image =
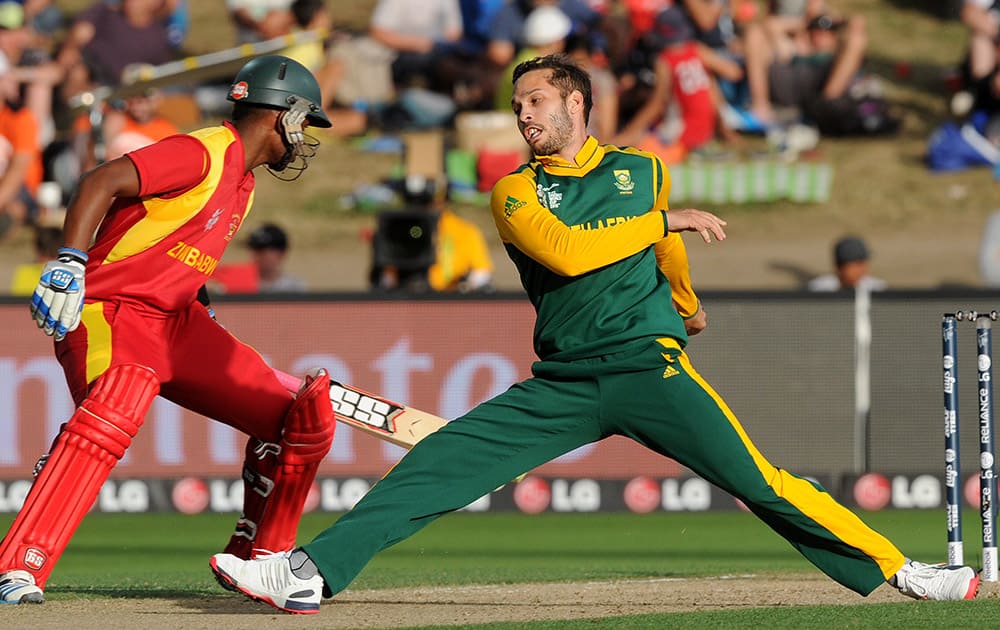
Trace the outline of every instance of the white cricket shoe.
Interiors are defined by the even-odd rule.
[[[36,584],[33,575],[27,571],[21,570],[12,570],[0,574],[0,604],[40,604],[44,602],[43,592]]]
[[[259,556],[251,560],[245,560],[231,554],[220,553],[212,556],[209,563],[212,570],[223,587],[240,592],[254,600],[261,601],[286,612],[298,614],[315,614],[319,612],[324,582],[320,574],[307,579],[301,579],[293,574],[289,560],[289,553],[281,553]]]
[[[894,576],[894,584],[903,594],[916,599],[929,600],[962,600],[975,598],[979,587],[979,576],[972,567],[940,564],[934,565],[908,560]]]

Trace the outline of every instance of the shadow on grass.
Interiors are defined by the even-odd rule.
[[[132,587],[119,585],[103,587],[68,585],[48,586],[45,590],[46,597],[53,597],[57,599],[84,598],[118,598],[141,599],[183,599],[195,597],[201,597],[210,598],[225,595],[225,591],[211,592],[203,589],[165,588],[145,585]]]
[[[140,600],[154,600],[171,601],[182,611],[194,611],[207,614],[255,615],[272,613],[282,614],[267,604],[253,601],[238,593],[224,591],[220,588],[214,591],[199,589],[159,588],[148,586],[126,587],[88,587],[68,585],[59,587],[50,587],[46,589],[46,597],[53,601],[70,601],[79,599]],[[169,614],[159,609],[156,614]]]
[[[509,548],[494,550],[479,548],[472,550],[455,551],[453,548],[439,554],[429,547],[393,549],[382,554],[398,558],[417,558],[423,561],[444,560],[455,558],[460,552],[462,559],[477,558],[496,558],[504,560],[521,560],[530,561],[571,559],[576,564],[582,564],[594,560],[645,560],[653,562],[664,562],[688,559],[702,563],[716,558],[769,563],[796,556],[785,549],[737,550],[727,546],[715,554],[702,548],[667,550],[609,550],[585,549],[547,550],[534,548],[519,550],[513,550]]]

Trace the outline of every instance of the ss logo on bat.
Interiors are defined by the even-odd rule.
[[[390,432],[388,418],[397,408],[384,401],[360,393],[335,384],[331,384],[330,397],[334,407],[334,412],[345,417],[349,417],[384,431]]]

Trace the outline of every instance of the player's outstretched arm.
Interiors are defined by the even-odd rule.
[[[726,221],[709,212],[691,208],[672,209],[667,212],[668,231],[673,232],[693,231],[699,234],[706,243],[711,243],[713,235],[718,242],[726,239],[724,228],[727,224]]]

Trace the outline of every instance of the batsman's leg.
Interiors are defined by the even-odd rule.
[[[226,548],[228,552],[248,559],[255,548],[278,552],[288,551],[293,547],[301,512],[319,466],[332,444],[335,424],[328,389],[329,377],[324,373],[310,380],[295,397],[278,381],[272,368],[255,349],[239,340],[214,320],[202,305],[195,302],[182,315],[184,325],[170,339],[169,349],[173,378],[163,385],[162,396],[190,410],[228,425],[251,437],[245,451],[243,513]]]
[[[76,529],[93,503],[104,481],[130,445],[159,389],[158,379],[151,369],[138,365],[120,365],[112,367],[95,381],[89,393],[57,438],[22,507],[0,547],[0,585],[12,574],[27,575],[39,589],[43,588],[52,570]]]
[[[246,559],[258,552],[286,552],[294,547],[297,530],[304,504],[321,462],[331,447],[335,431],[335,422],[329,395],[329,376],[323,371],[314,377],[309,375],[285,417],[280,441],[272,444],[252,437],[248,442],[243,472],[244,488],[244,502],[243,511],[225,552]]]

